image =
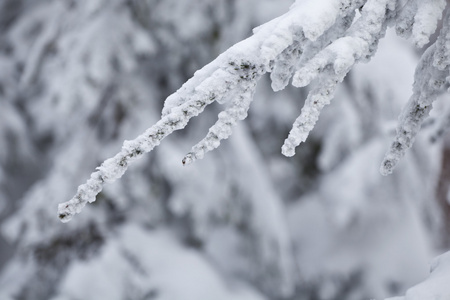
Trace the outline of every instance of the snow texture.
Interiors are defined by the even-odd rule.
[[[19,249],[0,274],[0,298],[41,299],[107,298],[128,299],[150,298],[279,299],[344,299],[383,298],[402,293],[426,275],[426,263],[433,254],[440,222],[445,221],[434,198],[441,169],[441,143],[430,144],[427,130],[437,124],[424,122],[435,101],[448,86],[449,54],[448,15],[436,43],[432,37],[445,6],[443,1],[346,0],[248,1],[205,0],[175,1],[80,0],[76,1],[22,1],[19,9],[15,0],[6,0],[13,22],[0,12],[0,46],[0,128],[0,202],[2,235]],[[432,41],[416,70],[413,94],[400,119],[395,141],[381,171],[388,174],[415,140],[415,148],[390,178],[380,177],[378,161],[395,132],[394,119],[408,98],[417,54],[389,34],[389,27],[419,47]],[[54,206],[64,198],[69,199],[78,184],[106,157],[112,157],[99,166],[70,201],[59,205],[59,218],[65,222],[96,200],[76,221],[62,225],[54,215]],[[287,156],[293,155],[298,144],[305,143],[295,157],[288,159],[279,155],[279,146],[292,126],[282,151]],[[251,27],[265,22],[246,40],[224,50],[250,32]],[[423,295],[432,282],[406,296]],[[439,133],[446,127],[445,116],[436,126]],[[184,127],[184,131],[160,143],[164,138]],[[422,124],[429,124],[422,135],[416,135]],[[180,86],[163,104],[161,100]],[[104,185],[123,177],[115,185]]]

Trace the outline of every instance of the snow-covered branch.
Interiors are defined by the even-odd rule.
[[[416,45],[422,46],[429,41],[430,35],[434,32],[445,5],[445,0],[409,1],[393,0],[297,0],[287,13],[255,29],[253,36],[233,46],[212,62],[200,70],[176,92],[166,99],[161,120],[134,140],[125,142],[120,153],[104,162],[91,176],[87,183],[79,187],[75,196],[69,201],[59,205],[59,218],[66,223],[89,202],[93,202],[105,182],[112,182],[123,175],[130,163],[159,145],[162,139],[176,130],[183,129],[191,118],[200,114],[206,106],[216,101],[226,106],[225,110],[219,114],[218,120],[203,140],[193,147],[183,160],[183,164],[188,164],[203,157],[205,153],[218,147],[221,140],[229,137],[236,122],[246,117],[258,81],[266,72],[271,72],[272,88],[276,91],[284,88],[293,76],[293,86],[301,87],[314,83],[303,108],[282,148],[282,153],[287,156],[294,155],[296,147],[305,140],[317,121],[322,110],[332,99],[337,86],[357,62],[368,62],[376,52],[378,44],[389,26],[395,25],[398,33],[406,37],[411,36]],[[416,81],[411,102],[401,117],[399,133],[383,165],[382,174],[389,174],[400,157],[410,146],[422,120],[428,115],[432,101],[446,84],[448,53],[446,46],[448,26],[446,26],[436,44],[426,52],[416,72]]]
[[[413,94],[400,116],[395,139],[392,144],[383,161],[380,170],[383,175],[387,175],[391,173],[396,165],[406,152],[412,145],[416,136],[420,129],[423,122],[428,116],[434,102],[443,89],[449,87],[448,79],[450,68],[449,69],[450,39],[450,14],[447,12],[440,35],[436,43],[429,47],[422,57],[415,74],[415,81],[413,87]]]

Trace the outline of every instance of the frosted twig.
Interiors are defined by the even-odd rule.
[[[368,0],[363,9],[362,16],[349,28],[349,36],[339,38],[317,54],[295,73],[293,80],[294,85],[300,87],[308,85],[315,79],[319,78],[318,86],[310,92],[300,115],[296,120],[291,131],[282,148],[282,153],[286,156],[293,156],[295,153],[295,149],[300,143],[305,141],[311,131],[314,127],[319,117],[321,110],[328,104],[333,97],[337,84],[341,82],[356,62],[366,60],[374,55],[379,39],[384,36],[387,27],[388,15],[389,9],[393,9],[391,0]]]
[[[414,24],[412,30],[412,36],[416,46],[421,47],[425,45],[429,42],[429,38],[436,30],[438,23],[438,21],[442,18],[442,14],[446,6],[446,0],[421,0],[416,2],[418,7],[414,19]]]
[[[86,203],[95,201],[95,197],[102,189],[104,183],[114,181],[119,178],[124,174],[130,163],[140,157],[145,153],[150,152],[154,147],[158,146],[162,139],[176,130],[184,128],[192,117],[196,116],[202,112],[206,106],[210,104],[219,97],[224,97],[225,94],[234,87],[238,80],[234,74],[220,68],[210,77],[204,80],[197,88],[197,93],[188,101],[173,109],[152,127],[148,129],[134,140],[130,141],[125,141],[120,152],[115,156],[103,162],[96,172],[92,173],[90,179],[84,184],[79,187],[75,196],[67,202],[60,204],[58,208],[58,215],[62,222],[67,222],[72,218],[74,214],[79,213]]]
[[[295,63],[300,59],[299,42],[308,40],[313,42],[319,38],[335,24],[342,25],[337,21],[346,19],[348,15],[354,15],[354,10],[363,4],[365,0],[314,0],[314,5],[310,5],[311,0],[296,2],[286,14],[257,28],[254,35],[230,48],[211,63],[200,70],[175,93],[167,98],[162,113],[162,119],[134,140],[125,142],[120,153],[104,162],[91,176],[87,182],[79,187],[77,193],[70,201],[60,204],[58,215],[63,222],[67,222],[89,202],[93,202],[105,183],[114,181],[122,176],[130,163],[158,145],[162,139],[174,131],[184,128],[190,119],[203,111],[206,106],[214,101],[225,103],[233,95],[237,95],[231,105],[219,115],[219,120],[211,129],[206,138],[194,147],[192,151],[183,161],[187,163],[203,156],[204,153],[217,147],[221,139],[226,138],[231,134],[231,127],[238,120],[245,119],[253,94],[257,80],[279,60],[284,62],[277,65],[276,69],[282,82],[279,88],[283,88],[291,75]],[[344,32],[346,28],[340,28],[340,33]]]
[[[403,110],[399,118],[399,123],[396,136],[382,163],[380,170],[381,174],[386,175],[391,173],[399,161],[405,154],[407,150],[411,147],[417,134],[420,129],[422,124],[429,114],[433,103],[444,88],[449,86],[447,79],[449,75],[449,61],[447,56],[442,55],[442,53],[449,53],[450,47],[449,43],[450,39],[449,29],[450,14],[447,13],[442,30],[437,42],[433,45],[424,53],[416,70],[413,90],[413,94],[406,106]]]
[[[217,148],[220,144],[220,140],[227,139],[232,133],[232,128],[237,122],[246,118],[248,110],[252,101],[256,86],[256,80],[264,73],[263,68],[244,63],[235,66],[237,71],[244,69],[250,69],[252,74],[240,75],[241,81],[247,81],[247,83],[242,85],[237,88],[237,95],[228,108],[219,114],[218,121],[210,128],[206,137],[192,148],[191,152],[186,155],[182,161],[183,165],[188,165],[198,159],[202,159],[206,153]]]
[[[185,165],[203,157],[205,153],[218,147],[221,140],[230,137],[232,125],[246,117],[258,79],[267,72],[271,72],[273,90],[283,89],[288,83],[294,72],[293,86],[305,86],[315,80],[317,84],[310,92],[303,108],[282,148],[283,155],[292,156],[295,152],[295,147],[305,140],[317,121],[323,107],[329,103],[337,86],[356,63],[368,61],[375,54],[379,41],[385,34],[387,26],[396,22],[397,32],[406,36],[411,35],[418,46],[424,45],[433,32],[445,6],[444,0],[348,0],[297,0],[287,13],[255,29],[253,36],[237,44],[226,51],[215,60],[200,70],[175,93],[166,99],[161,120],[133,141],[125,142],[120,153],[104,162],[91,176],[87,183],[80,186],[76,195],[69,201],[59,206],[59,216],[62,221],[67,222],[100,192],[105,182],[111,182],[122,176],[130,163],[158,145],[162,139],[174,131],[184,128],[191,118],[201,113],[207,105],[215,101],[227,105],[205,138],[192,148],[191,152],[182,160]],[[401,117],[397,137],[383,164],[382,173],[387,174],[411,145],[423,119],[428,115],[432,102],[447,83],[450,46],[447,16],[444,28],[436,44],[424,56],[417,70],[413,96]],[[361,10],[361,16],[355,20],[357,9]]]

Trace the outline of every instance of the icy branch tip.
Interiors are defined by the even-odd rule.
[[[395,164],[392,160],[386,159],[382,162],[379,172],[380,170],[381,175],[386,176],[391,175],[395,166]]]
[[[67,203],[62,203],[58,205],[58,218],[59,218],[61,222],[65,223],[69,222],[72,218],[75,212],[74,213],[72,206],[69,204],[71,203],[65,202]]]
[[[291,157],[295,155],[295,146],[293,147],[292,145],[288,145],[288,141],[287,139],[282,147],[281,151],[283,155],[287,157]]]
[[[191,152],[189,153],[183,158],[182,163],[185,167],[185,165],[189,165],[193,163],[196,159],[195,155],[193,155],[195,154]]]

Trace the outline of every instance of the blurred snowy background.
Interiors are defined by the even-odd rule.
[[[249,300],[275,299],[336,300],[382,298],[401,294],[428,276],[430,259],[450,247],[450,207],[447,200],[450,181],[450,144],[430,138],[439,122],[429,121],[412,149],[390,177],[379,175],[379,165],[394,133],[396,119],[402,106],[409,99],[415,66],[419,56],[411,46],[391,33],[381,43],[375,59],[354,69],[340,87],[332,104],[326,108],[317,126],[294,158],[281,156],[280,148],[303,104],[307,90],[290,88],[278,93],[272,93],[268,77],[261,80],[248,118],[237,127],[233,136],[203,160],[187,167],[182,166],[181,159],[216,120],[218,106],[211,106],[184,130],[170,136],[154,151],[133,165],[122,179],[106,187],[95,203],[69,223],[63,224],[57,218],[57,204],[69,200],[98,164],[118,151],[124,139],[132,139],[158,120],[164,99],[178,88],[197,70],[233,44],[250,35],[253,28],[285,12],[293,0],[0,0],[0,299],[32,299],[75,300],[87,299],[172,300],[230,299]]]

